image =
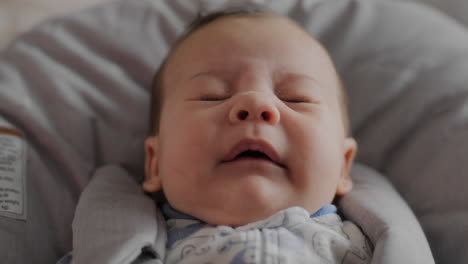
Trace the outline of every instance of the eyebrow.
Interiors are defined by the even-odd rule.
[[[197,73],[190,77],[189,80],[192,80],[198,77],[207,75],[211,76],[215,76],[219,74],[220,73],[210,70],[209,71],[205,71]]]
[[[307,79],[312,81],[316,83],[317,84],[319,83],[317,79],[313,77],[303,73],[287,72],[281,74],[282,76],[281,80],[284,81],[284,80],[293,79]]]
[[[291,82],[305,80],[310,81],[313,83],[312,87],[319,87],[321,86],[319,81],[315,78],[309,75],[304,73],[290,72],[282,72],[278,78],[278,75],[276,80],[273,80],[275,84],[275,91],[279,92],[279,93],[283,92],[284,86]]]
[[[308,79],[316,83],[318,83],[317,79],[314,78],[306,74],[301,73],[288,72],[280,74],[286,76],[280,79]],[[190,77],[189,80],[191,80],[201,76],[208,75],[218,75],[221,73],[211,70],[207,71],[205,71],[197,73]]]
[[[273,73],[273,91],[281,93],[282,91],[281,87],[286,83],[293,81],[301,80],[305,80],[312,81],[315,86],[320,86],[320,82],[315,78],[307,74],[303,73],[292,72],[286,71],[277,73]],[[226,82],[226,79],[219,76],[225,74],[223,71],[210,70],[199,72],[190,77],[187,81],[192,81],[192,80],[202,76],[210,76]],[[228,91],[232,92],[232,87],[228,86],[230,87],[226,87]],[[278,79],[278,75],[280,76]]]

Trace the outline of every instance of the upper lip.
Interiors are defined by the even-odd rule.
[[[235,145],[225,157],[222,162],[228,162],[234,160],[241,153],[249,150],[254,151],[258,151],[263,153],[269,157],[274,163],[281,167],[285,167],[285,165],[281,163],[281,159],[280,159],[279,155],[273,146],[264,140],[246,139],[242,140]]]

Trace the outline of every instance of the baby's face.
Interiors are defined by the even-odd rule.
[[[354,140],[345,137],[338,98],[338,83],[332,63],[318,43],[286,19],[275,17],[233,17],[222,19],[206,26],[193,33],[178,47],[168,63],[164,76],[164,103],[161,114],[159,135],[146,140],[147,166],[147,179],[143,187],[148,191],[155,191],[162,187],[169,202],[174,208],[198,218],[210,224],[238,226],[267,217],[282,209],[293,206],[300,206],[313,213],[323,205],[331,203],[336,194],[343,194],[350,190],[352,183],[348,173],[356,148]]]

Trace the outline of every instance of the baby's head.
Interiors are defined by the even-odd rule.
[[[202,18],[181,38],[162,65],[155,78],[152,100],[152,135],[145,141],[146,163],[146,177],[143,187],[148,193],[163,189],[165,196],[172,207],[211,224],[237,226],[265,218],[280,210],[293,206],[300,206],[313,213],[325,204],[331,203],[335,197],[346,193],[353,187],[349,172],[356,150],[356,143],[348,134],[348,121],[344,93],[332,61],[323,47],[290,19],[264,11],[237,11],[222,13],[215,13]]]

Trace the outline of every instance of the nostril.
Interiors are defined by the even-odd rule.
[[[270,113],[265,111],[266,112],[262,112],[261,115],[261,116],[264,121],[270,121],[271,117],[271,114]]]
[[[238,116],[239,120],[245,120],[248,116],[249,113],[247,111],[243,110],[242,110],[238,112]]]

